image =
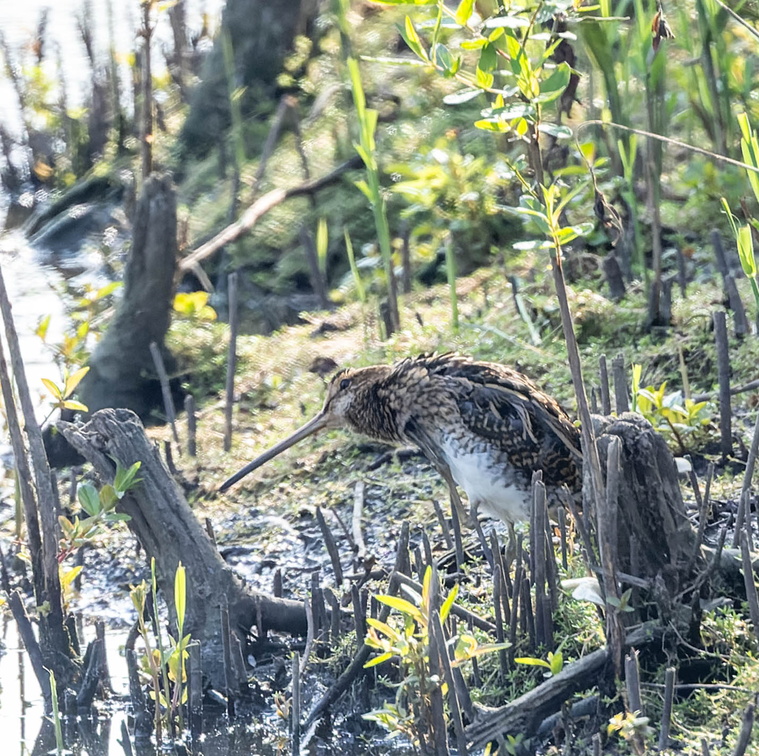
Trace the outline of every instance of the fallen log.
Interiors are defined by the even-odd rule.
[[[128,525],[145,551],[148,560],[155,558],[158,586],[169,608],[170,620],[175,627],[174,592],[174,576],[180,560],[186,569],[187,588],[186,631],[201,644],[202,669],[210,684],[219,690],[225,690],[221,619],[221,604],[228,604],[230,627],[243,643],[247,632],[252,626],[301,635],[307,631],[306,613],[302,602],[278,598],[250,589],[223,561],[204,528],[198,521],[178,486],[170,475],[136,415],[126,409],[105,409],[94,413],[85,426],[59,421],[58,429],[72,446],[91,463],[104,483],[112,483],[116,469],[115,459],[126,468],[140,461],[139,484],[124,496],[116,510],[130,516]]]
[[[485,747],[488,742],[497,740],[503,733],[522,733],[529,736],[534,733],[545,718],[561,708],[562,704],[574,693],[596,686],[601,678],[607,677],[613,672],[610,655],[606,648],[601,648],[568,665],[558,674],[498,709],[481,709],[474,722],[464,729],[469,750],[477,750]]]

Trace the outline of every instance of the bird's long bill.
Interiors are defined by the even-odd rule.
[[[258,457],[250,462],[221,485],[218,491],[223,492],[253,471],[307,437],[325,428],[327,424],[327,415],[321,413],[293,433],[292,435],[276,444]]]

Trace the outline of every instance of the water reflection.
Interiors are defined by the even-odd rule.
[[[113,692],[108,701],[97,701],[91,717],[64,717],[62,725],[65,747],[76,756],[155,756],[172,752],[216,756],[282,756],[290,751],[286,724],[267,709],[255,715],[246,715],[231,723],[217,709],[207,714],[202,723],[203,733],[194,743],[187,737],[187,748],[158,750],[152,742],[134,742],[128,702],[128,681],[123,649],[126,630],[106,630],[106,650]],[[0,657],[0,752],[5,756],[45,756],[56,751],[55,729],[51,721],[44,717],[42,696],[27,656],[21,645],[15,622],[6,615],[0,622],[0,636],[3,646]],[[401,756],[414,752],[395,740],[392,744],[383,738],[345,732],[326,724],[308,739],[302,752],[339,756]],[[95,627],[93,622],[84,626],[85,644],[95,637]]]

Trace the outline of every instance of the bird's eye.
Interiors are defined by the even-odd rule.
[[[351,382],[350,378],[345,378],[341,380],[340,385],[340,390],[345,390],[350,386]]]

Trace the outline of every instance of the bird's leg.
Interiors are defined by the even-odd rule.
[[[451,506],[456,511],[459,521],[462,526],[470,526],[471,522],[459,495],[456,484],[449,470],[446,466],[438,465],[438,470],[448,486]]]

